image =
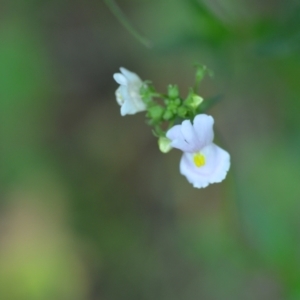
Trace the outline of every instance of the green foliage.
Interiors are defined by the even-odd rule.
[[[6,300],[60,299],[67,300],[108,299],[141,300],[164,299],[262,300],[273,299],[296,300],[300,298],[299,234],[300,96],[299,21],[300,1],[217,1],[181,0],[118,2],[136,32],[145,32],[154,43],[151,50],[130,38],[101,1],[4,1],[1,7],[0,52],[0,188],[0,298]],[[149,121],[158,139],[164,136],[167,126],[211,109],[218,122],[219,130],[226,138],[233,168],[225,182],[204,191],[195,191],[182,181],[174,161],[175,151],[166,157],[157,155],[157,149],[139,120],[130,120],[127,128],[115,107],[111,77],[112,70],[125,63],[153,74],[158,86],[165,86],[164,74],[168,73],[178,85],[168,86],[164,94],[157,93],[151,82],[146,82],[141,91],[148,108]],[[189,68],[194,61],[204,62],[216,72],[214,80],[206,81],[207,70],[200,66],[196,69],[195,86],[188,90]],[[202,102],[197,106],[200,97],[198,91],[200,81]],[[167,141],[163,140],[163,147],[167,151]]]
[[[168,87],[168,97],[173,100],[178,98],[179,96],[179,90],[177,86],[175,84],[174,86],[170,85]]]
[[[3,26],[0,31],[1,44],[0,45],[0,63],[1,67],[0,78],[0,117],[1,121],[0,132],[1,153],[0,158],[0,173],[5,180],[10,180],[25,176],[27,171],[32,168],[38,167],[43,160],[44,154],[41,153],[39,143],[43,140],[47,130],[47,114],[51,115],[47,105],[50,82],[51,82],[50,73],[48,69],[48,61],[45,55],[44,50],[35,32],[28,24],[25,19],[7,19],[2,21]]]
[[[156,137],[165,137],[166,132],[176,123],[178,123],[182,120],[187,119],[192,119],[199,113],[205,112],[207,108],[209,108],[218,101],[209,101],[210,104],[202,107],[203,98],[198,95],[196,91],[199,85],[207,72],[212,73],[204,66],[198,65],[196,66],[195,81],[195,88],[190,88],[189,92],[186,98],[181,97],[178,86],[176,85],[169,85],[167,89],[167,94],[161,94],[155,91],[154,87],[150,81],[145,81],[140,90],[141,95],[144,102],[147,106],[147,112],[146,117],[148,118],[147,123],[152,126],[154,125],[154,129],[153,132]],[[154,98],[161,98],[162,102],[166,106],[162,106],[157,102],[155,102]],[[165,125],[167,121],[167,127]]]

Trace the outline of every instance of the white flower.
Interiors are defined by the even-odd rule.
[[[134,114],[138,112],[146,110],[146,106],[142,99],[140,95],[140,89],[143,83],[138,75],[126,69],[121,67],[120,69],[121,73],[115,73],[113,76],[116,82],[120,84],[120,87],[116,91],[116,98],[118,103],[121,107],[121,115],[123,116],[127,114]]]
[[[166,135],[171,141],[171,146],[181,150],[184,152],[180,163],[180,171],[195,188],[204,188],[210,184],[220,182],[225,179],[227,173],[230,167],[230,155],[224,150],[213,143],[214,134],[213,129],[213,125],[214,121],[212,117],[205,114],[200,114],[195,117],[193,124],[188,120],[183,121],[181,125],[175,125],[168,131]]]

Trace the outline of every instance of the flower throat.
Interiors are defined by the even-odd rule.
[[[195,165],[199,168],[205,165],[205,158],[203,154],[199,153],[195,154],[194,155],[193,160]]]

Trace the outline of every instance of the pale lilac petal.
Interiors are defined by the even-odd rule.
[[[166,134],[167,138],[171,139],[169,140],[179,139],[183,139],[182,133],[180,127],[181,129],[181,125],[176,125],[171,128],[170,128]]]
[[[198,152],[204,147],[212,142],[214,136],[213,131],[213,125],[214,121],[212,117],[204,114],[195,116],[194,122],[193,126],[191,122],[192,121],[188,120],[183,121],[181,125],[177,125],[173,127],[167,132],[167,136],[172,142],[172,147],[177,148],[185,152]]]
[[[140,77],[136,74],[130,71],[123,67],[121,67],[120,70],[125,77],[130,81],[133,82],[137,81],[139,82],[141,81]]]
[[[191,145],[187,144],[184,139],[176,139],[178,140],[173,140],[171,143],[171,145],[172,147],[183,151],[184,152],[193,153],[193,149]]]
[[[125,76],[123,74],[119,73],[115,73],[113,76],[113,77],[117,83],[121,85],[125,85],[126,87],[127,83],[127,80]]]
[[[194,164],[193,157],[194,154],[190,153],[184,153],[181,159],[180,166],[180,171],[194,187],[199,188],[203,188],[210,184],[220,182],[225,179],[227,173],[230,167],[230,156],[226,151],[214,144],[210,144],[201,151],[201,152],[205,157],[206,162],[204,166],[198,167]]]
[[[169,129],[165,136],[171,140],[171,146],[174,148],[176,148],[185,152],[193,152],[193,147],[185,141],[181,128],[182,125],[176,125]]]
[[[182,122],[181,126],[181,130],[183,137],[186,142],[186,143],[190,145],[190,149],[194,152],[198,151],[201,147],[201,145],[199,145],[197,137],[193,126],[190,120],[186,120]]]
[[[197,148],[200,149],[207,145],[211,144],[214,138],[214,134],[213,129],[214,120],[212,117],[205,114],[200,114],[195,117],[194,122],[194,129],[196,133],[197,138],[199,147]]]
[[[216,148],[215,158],[212,158],[216,161],[215,165],[215,169],[210,179],[210,183],[216,183],[220,182],[224,180],[230,167],[230,156],[228,152],[218,146],[214,144],[211,145]],[[205,154],[205,149],[203,151]]]

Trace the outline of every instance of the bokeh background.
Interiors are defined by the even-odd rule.
[[[148,48],[127,31],[102,0],[2,0],[0,4],[0,299],[7,300],[178,300],[235,300],[300,300],[300,61],[300,2],[280,0],[155,0],[151,1],[119,0],[118,5],[135,29],[151,41],[152,47]],[[222,100],[208,112],[214,117],[218,144],[231,153],[232,167],[225,181],[200,190],[194,189],[178,171],[181,152],[174,150],[166,156],[160,152],[142,113],[132,116],[121,117],[114,93],[117,87],[112,76],[122,66],[137,73],[144,79],[150,79],[161,93],[165,91],[168,84],[179,84],[183,97],[194,82],[194,62],[205,64],[214,71],[214,77],[204,79],[200,93],[203,97],[220,95]]]

